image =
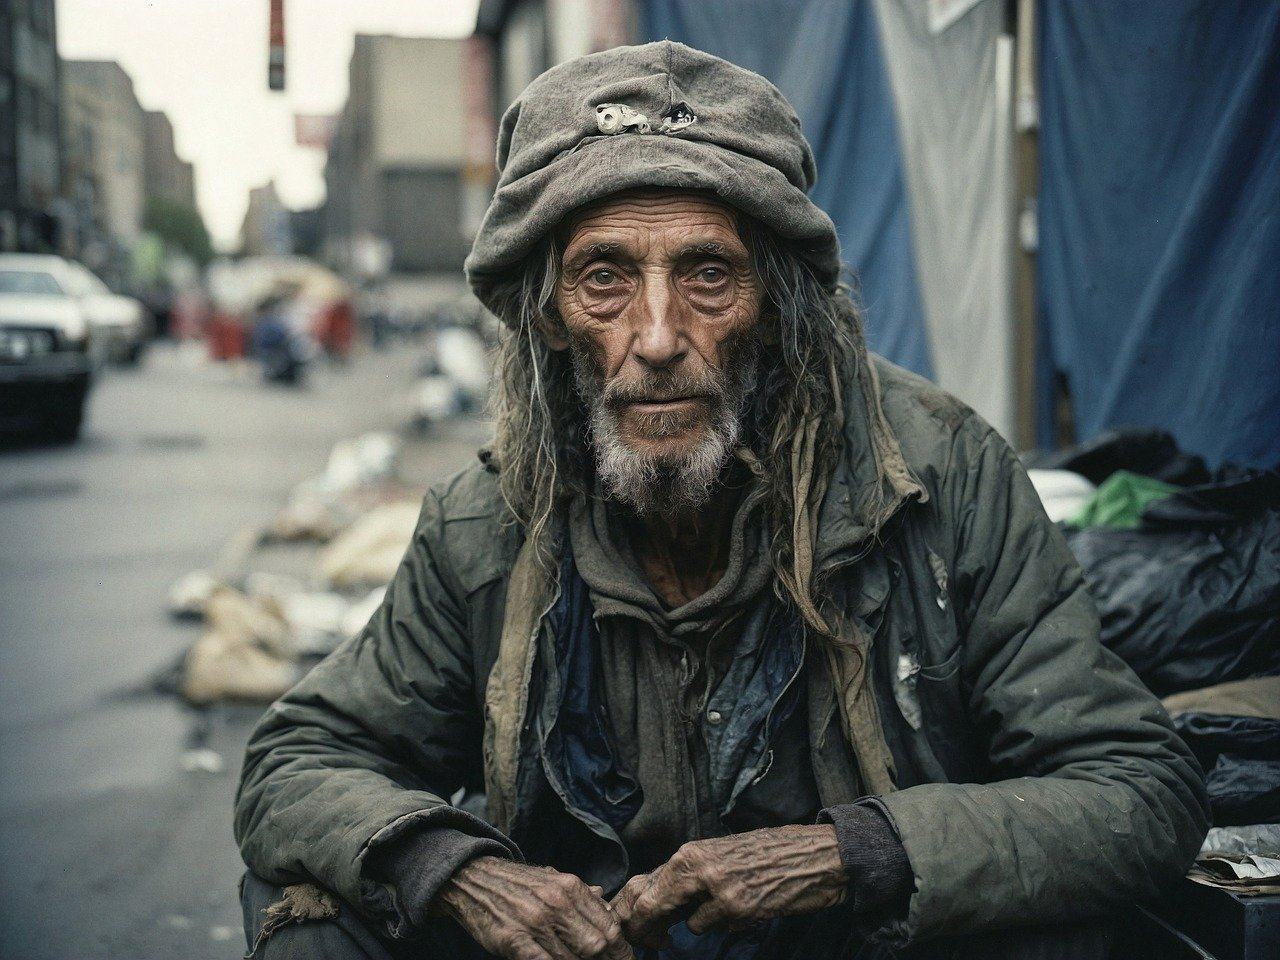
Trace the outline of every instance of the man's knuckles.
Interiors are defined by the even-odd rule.
[[[553,905],[544,900],[526,900],[516,907],[516,918],[523,928],[530,929],[542,929],[550,924],[559,912]]]
[[[708,853],[703,845],[696,841],[690,841],[681,845],[667,863],[669,867],[678,871],[689,872],[694,872],[701,868],[707,861]]]

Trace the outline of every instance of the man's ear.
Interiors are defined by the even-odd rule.
[[[537,324],[539,332],[550,349],[558,352],[567,349],[569,345],[569,340],[563,322],[558,316],[553,316],[543,312],[538,319]]]

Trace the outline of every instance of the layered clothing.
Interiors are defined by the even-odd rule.
[[[845,398],[845,443],[830,482],[808,485],[796,517],[797,570],[838,639],[815,636],[786,604],[774,604],[772,581],[740,596],[718,681],[696,699],[708,755],[694,759],[706,799],[681,808],[732,829],[735,815],[756,806],[840,809],[872,794],[891,821],[910,861],[914,889],[901,915],[887,919],[881,934],[897,941],[1099,916],[1128,900],[1149,898],[1188,866],[1207,827],[1203,775],[1154,697],[1098,640],[1098,620],[1075,562],[1007,444],[973,413],[937,388],[877,358],[866,358]],[[251,739],[237,803],[236,830],[248,866],[274,883],[313,879],[395,935],[413,934],[412,916],[376,864],[408,837],[442,829],[484,842],[489,850],[559,868],[612,892],[675,838],[644,833],[645,793],[664,790],[634,741],[654,726],[641,689],[624,690],[623,676],[680,627],[671,610],[646,626],[645,597],[611,597],[580,564],[584,540],[558,541],[559,565],[549,573],[506,515],[493,470],[479,464],[429,491],[413,541],[380,609],[363,633],[337,650],[268,711]],[[747,730],[738,745],[704,734],[710,709],[722,715],[717,728]],[[486,816],[476,817],[450,802],[467,790],[486,794]],[[795,792],[754,793],[775,769],[795,781]],[[743,541],[759,536],[759,516],[744,516]],[[657,683],[673,674],[659,662],[644,668]],[[596,615],[631,625],[599,631]],[[442,855],[439,882],[458,865]],[[778,709],[760,719],[761,696]]]

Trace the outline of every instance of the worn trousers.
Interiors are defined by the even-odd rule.
[[[897,952],[881,944],[868,944],[851,931],[850,917],[836,908],[789,921],[787,935],[758,955],[758,960],[994,960],[1106,960],[1111,956],[1112,925],[1102,922],[1019,929],[919,943]],[[252,960],[493,960],[456,924],[444,918],[414,940],[397,940],[375,933],[353,909],[343,903],[335,919],[288,924],[261,938],[265,910],[283,897],[283,890],[249,873],[245,873],[241,893],[248,950]]]

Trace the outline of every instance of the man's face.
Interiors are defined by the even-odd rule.
[[[563,264],[555,299],[568,339],[549,334],[552,347],[571,349],[579,391],[590,408],[592,435],[600,471],[613,493],[645,512],[677,513],[703,498],[738,440],[742,408],[754,383],[759,347],[761,286],[728,208],[702,195],[650,191],[618,195],[579,211],[566,225]]]

